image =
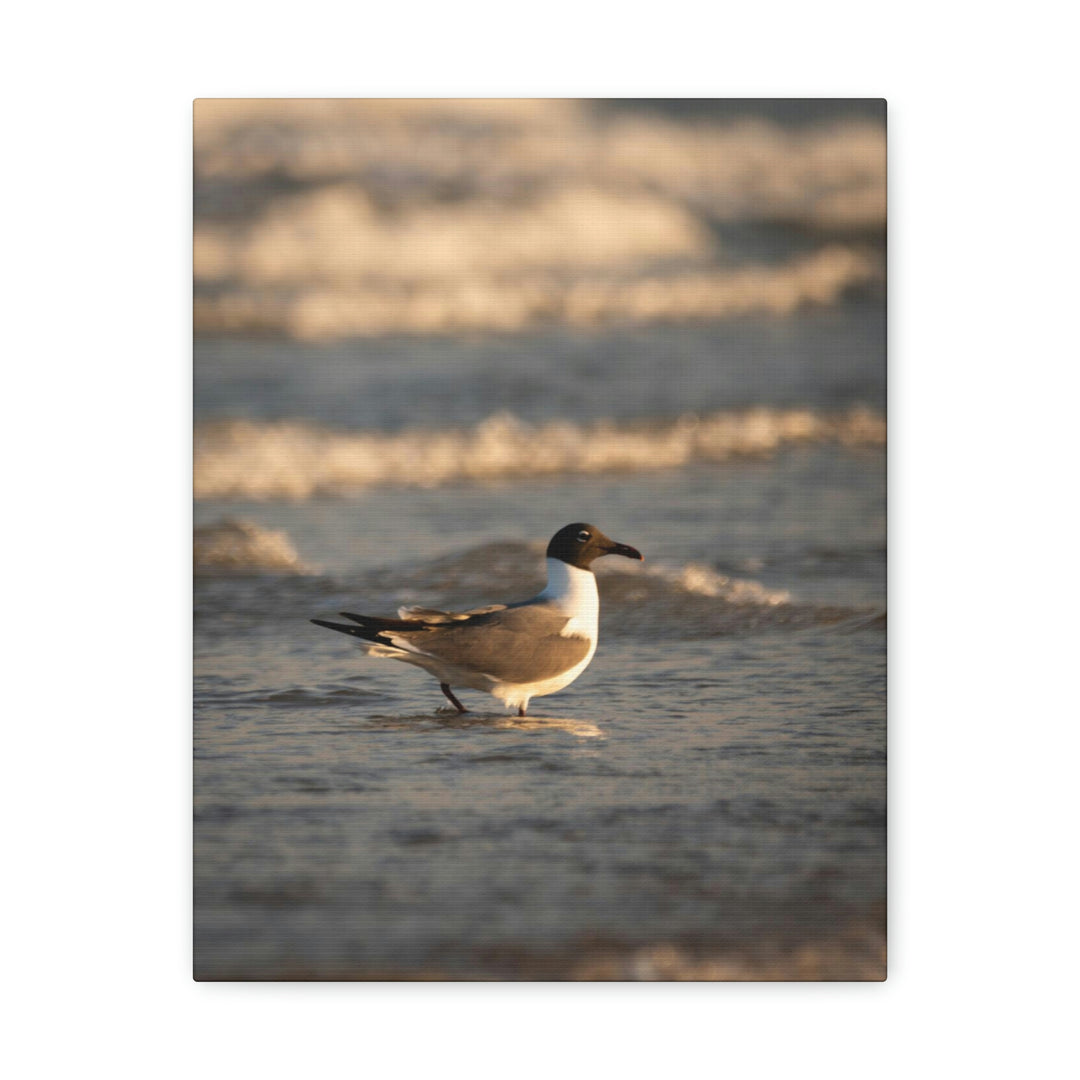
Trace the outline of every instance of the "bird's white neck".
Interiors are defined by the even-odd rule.
[[[538,598],[551,602],[570,617],[586,618],[595,621],[598,611],[598,594],[595,576],[592,571],[575,567],[559,559],[548,557],[546,561],[548,578],[546,587]]]

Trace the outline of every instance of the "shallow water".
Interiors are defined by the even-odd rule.
[[[401,489],[298,503],[198,503],[197,520],[232,514],[287,533],[318,574],[198,577],[196,588],[196,969],[201,978],[551,977],[881,977],[885,885],[885,658],[883,454],[820,446],[716,469],[420,491]],[[494,699],[463,690],[468,716],[448,713],[435,681],[415,668],[363,657],[350,641],[307,622],[345,609],[389,614],[400,604],[464,605],[531,596],[541,584],[543,535],[587,510],[607,532],[645,551],[644,567],[611,558],[599,564],[602,640],[592,665],[571,688],[534,702],[525,722],[502,713]]]

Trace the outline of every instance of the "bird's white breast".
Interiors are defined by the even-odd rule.
[[[595,647],[598,631],[598,618],[599,600],[595,576],[591,571],[572,566],[560,560],[548,557],[547,561],[548,579],[547,586],[537,599],[546,601],[568,617],[569,621],[561,632],[562,636],[576,636],[588,638]]]

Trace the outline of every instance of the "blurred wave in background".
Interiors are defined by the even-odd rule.
[[[195,107],[196,495],[307,496],[373,485],[610,469],[663,467],[786,445],[793,429],[879,443],[883,400],[885,141],[882,102],[844,101],[202,100]],[[761,409],[801,406],[800,419]],[[413,441],[395,432],[409,424],[423,429]],[[651,436],[630,423],[654,418]],[[432,427],[448,434],[433,444]]]
[[[671,103],[650,110],[627,103],[548,100],[202,100],[195,109],[195,323],[198,333],[254,332],[314,341],[400,332],[427,333],[708,320],[749,313],[787,314],[805,304],[831,304],[852,289],[871,289],[881,282],[880,244],[885,224],[885,139],[881,103],[763,103],[732,113],[731,103]]]

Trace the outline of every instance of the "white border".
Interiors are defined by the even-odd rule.
[[[107,1062],[110,1075],[456,1075],[683,1076],[703,1071],[753,1076],[967,1075],[994,1065],[1046,1076],[1066,1047],[1068,979],[1074,969],[1070,814],[1076,715],[1069,682],[1076,603],[1072,415],[1075,391],[1073,186],[1069,35],[1048,3],[1002,18],[962,6],[777,3],[744,11],[692,4],[411,5],[392,16],[359,4],[195,4],[168,10],[125,2],[9,15],[7,290],[14,336],[8,357],[9,590],[8,832],[9,1050],[48,1076]],[[189,632],[188,546],[190,100],[197,96],[886,96],[890,103],[891,199],[891,978],[883,985],[512,986],[196,985],[189,980]]]

